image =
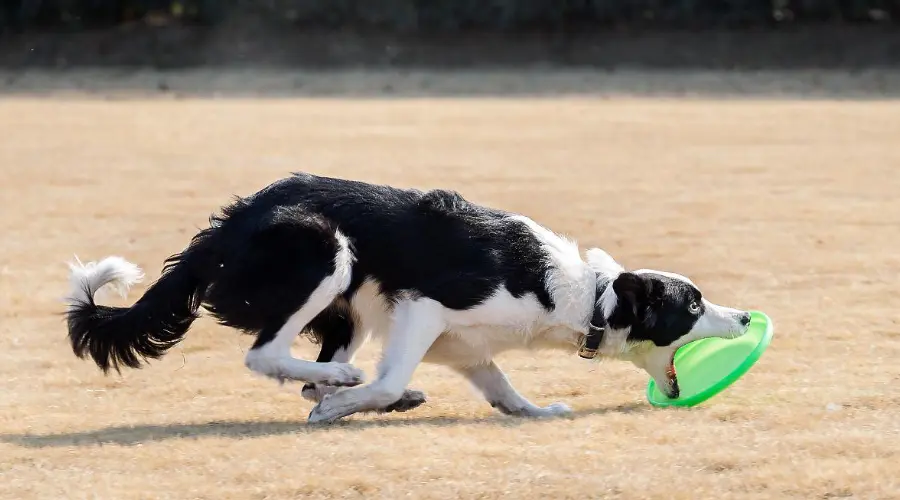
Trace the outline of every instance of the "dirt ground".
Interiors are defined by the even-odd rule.
[[[578,97],[529,99],[169,99],[9,98],[0,101],[0,493],[1,498],[614,498],[667,499],[900,497],[900,299],[896,289],[900,263],[900,103],[871,101],[656,99]],[[474,201],[519,211],[587,246],[603,246],[628,267],[664,268],[691,276],[713,301],[767,312],[776,323],[773,345],[745,378],[707,404],[691,409],[653,409],[644,398],[647,375],[622,362],[593,365],[561,352],[515,353],[498,360],[518,389],[540,405],[562,400],[576,409],[574,417],[530,422],[498,415],[457,376],[444,368],[421,365],[411,385],[428,393],[428,404],[407,414],[353,417],[332,427],[306,427],[311,404],[299,397],[299,385],[278,386],[245,370],[242,354],[251,340],[203,318],[167,357],[143,369],[105,378],[91,363],[74,358],[67,343],[61,298],[67,291],[65,263],[75,254],[86,261],[119,254],[143,266],[152,281],[165,257],[180,250],[209,214],[235,194],[248,194],[295,169],[403,186],[455,188]],[[378,346],[370,344],[360,355],[359,366],[373,375]],[[314,345],[297,342],[297,355],[315,356]]]

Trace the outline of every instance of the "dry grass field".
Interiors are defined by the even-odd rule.
[[[10,98],[0,101],[0,497],[4,499],[271,498],[618,498],[653,499],[800,498],[900,499],[900,152],[900,102],[544,98],[540,99],[141,99]],[[713,301],[766,311],[775,321],[774,344],[747,376],[721,395],[694,409],[653,409],[643,398],[647,375],[621,362],[589,363],[562,353],[513,353],[498,360],[518,388],[536,403],[567,402],[576,410],[572,418],[528,422],[498,415],[453,372],[423,364],[411,384],[430,396],[425,406],[405,414],[354,416],[332,427],[306,426],[311,404],[299,397],[299,384],[279,386],[244,369],[243,355],[251,340],[203,318],[168,356],[144,369],[105,378],[94,366],[71,355],[61,315],[68,260],[120,254],[143,266],[152,281],[165,257],[180,250],[212,211],[236,194],[248,194],[295,169],[403,186],[455,188],[474,201],[522,212],[588,246],[603,246],[628,267],[655,267],[691,275]],[[357,363],[372,375],[379,347],[369,344]],[[296,343],[296,352],[313,357],[315,348],[304,340]]]

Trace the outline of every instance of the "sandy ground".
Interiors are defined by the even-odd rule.
[[[900,334],[898,286],[900,233],[900,104],[892,102],[557,98],[533,99],[316,99],[126,100],[7,98],[0,105],[0,497],[7,498],[641,498],[900,498]],[[455,188],[476,201],[524,213],[588,246],[603,246],[629,267],[651,267],[687,273],[717,302],[766,311],[776,323],[775,341],[756,367],[728,391],[695,409],[654,409],[643,399],[647,376],[623,362],[592,365],[562,353],[515,353],[498,360],[518,388],[539,405],[562,400],[577,410],[572,418],[530,422],[497,415],[453,372],[423,364],[411,384],[429,394],[427,405],[402,415],[353,417],[333,427],[306,427],[310,403],[299,397],[299,385],[278,386],[245,370],[242,353],[251,341],[204,318],[167,357],[142,370],[107,377],[69,351],[60,301],[67,289],[65,261],[120,254],[142,265],[153,280],[165,257],[180,250],[208,215],[235,194],[248,194],[294,169],[406,186]],[[358,365],[373,374],[378,347],[370,344]],[[315,356],[314,346],[298,340],[297,355]]]

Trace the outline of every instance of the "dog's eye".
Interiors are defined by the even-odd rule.
[[[697,314],[699,313],[701,308],[699,303],[695,301],[689,304],[688,308],[689,312],[693,314]]]

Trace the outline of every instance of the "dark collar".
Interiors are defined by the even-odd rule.
[[[588,326],[587,334],[581,339],[578,354],[581,358],[590,359],[595,358],[602,342],[606,329],[608,325],[602,309],[597,304],[602,294],[610,284],[610,280],[598,273],[596,276],[596,284],[593,313]]]

